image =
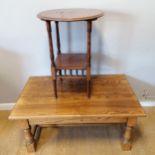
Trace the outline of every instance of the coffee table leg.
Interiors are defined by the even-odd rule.
[[[132,135],[132,132],[133,128],[136,124],[137,120],[137,118],[133,117],[135,118],[128,118],[127,124],[123,138],[122,147],[122,149],[128,151],[126,150],[131,150],[132,146],[132,137],[131,139]]]
[[[21,126],[21,127],[24,131],[24,135],[27,151],[28,152],[35,152],[35,144],[33,136],[31,132],[31,126],[29,124],[28,120],[23,120],[20,122]]]

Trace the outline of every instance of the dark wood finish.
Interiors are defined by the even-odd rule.
[[[56,31],[57,45],[57,53],[58,55],[61,54],[61,49],[60,40],[59,27],[59,22],[57,20],[55,23],[56,27]],[[61,70],[57,70],[59,71],[59,75],[62,76],[62,71]]]
[[[52,66],[53,67],[55,67],[54,58],[53,44],[52,37],[52,29],[50,21],[46,21],[47,32],[48,34],[48,39],[49,45],[50,55]]]
[[[55,93],[52,86],[51,88],[52,81],[51,77],[31,77],[27,83],[16,104],[9,117],[9,119],[15,120],[19,120],[21,124],[21,128],[25,130],[25,138],[27,142],[27,150],[30,152],[34,151],[34,143],[33,139],[34,135],[30,130],[30,126],[34,125],[45,126],[49,126],[84,125],[110,123],[126,123],[126,128],[123,139],[122,144],[122,150],[130,150],[132,145],[131,140],[131,132],[137,121],[137,117],[145,116],[144,110],[143,110],[129,84],[126,77],[123,75],[106,75],[102,76],[93,76],[91,82],[92,80],[92,87],[91,98],[87,98],[85,95],[85,86],[81,82],[85,81],[75,81],[76,88],[73,83],[68,80],[63,81],[63,87],[61,87],[61,81],[58,81],[58,87],[60,94],[58,99],[50,95]]]
[[[85,54],[61,54],[57,56],[56,61],[56,68],[59,69],[70,69],[68,70],[72,69],[76,69],[78,70],[82,69],[86,69],[87,65],[87,55]]]
[[[90,97],[90,91],[91,77],[91,72],[90,74],[91,70],[91,39],[92,25],[92,21],[87,21],[87,96]]]
[[[87,61],[89,68],[91,64],[90,59],[91,61],[91,39],[92,25],[92,21],[87,21]]]
[[[91,85],[90,87],[91,81],[91,39],[92,25],[92,21],[102,16],[103,12],[99,10],[91,9],[62,9],[58,10],[54,10],[48,11],[43,12],[38,15],[39,18],[46,21],[48,36],[50,53],[51,61],[51,67],[53,83],[55,93],[54,94],[57,99],[57,80],[59,77],[62,81],[63,77],[65,79],[78,79],[80,78],[76,76],[84,77],[88,81],[86,82],[87,88],[87,96],[90,97],[90,91]],[[59,22],[62,21],[86,21],[87,23],[87,50],[86,54],[79,54],[81,53],[73,54],[65,54],[61,53],[60,35],[59,30]],[[55,21],[56,29],[57,50],[57,53],[56,60],[55,62],[54,55],[52,39],[52,34],[51,21]],[[75,70],[76,74],[76,75],[73,74],[73,70]],[[68,75],[66,74],[68,69],[69,70]],[[81,75],[79,75],[79,71],[81,71]],[[61,73],[64,71],[64,74]],[[86,75],[84,73],[85,71]]]
[[[56,53],[61,54],[61,49],[59,48],[61,48],[60,44],[60,40],[59,27],[59,22],[57,21],[55,22],[56,26],[56,32],[57,42],[57,46],[58,52]]]
[[[48,35],[48,39],[50,52],[51,66],[52,77],[53,81],[54,91],[55,93],[54,94],[57,99],[57,94],[56,79],[56,71],[54,59],[53,43],[52,38],[52,30],[50,21],[46,21],[47,31]]]

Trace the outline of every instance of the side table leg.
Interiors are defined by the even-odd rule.
[[[28,122],[28,120],[23,120],[19,123],[21,124],[21,128],[22,128],[24,132],[24,136],[27,150],[27,152],[35,152],[35,144],[33,136],[31,132],[31,127]]]
[[[133,128],[136,124],[137,120],[137,118],[133,117],[135,118],[128,118],[128,120],[127,124],[123,138],[122,145],[122,150],[129,151],[127,150],[131,150],[132,146],[132,137],[131,139],[132,135],[132,132]]]

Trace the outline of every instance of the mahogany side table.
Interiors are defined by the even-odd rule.
[[[39,13],[38,16],[40,19],[46,22],[46,26],[47,28],[49,45],[51,62],[51,67],[52,77],[54,89],[54,94],[57,99],[57,78],[64,79],[81,79],[85,78],[87,81],[87,96],[90,97],[91,67],[91,39],[92,25],[92,21],[93,21],[102,16],[103,16],[103,12],[101,10],[93,9],[59,9],[55,10],[50,10]],[[87,23],[87,50],[86,54],[78,53],[69,53],[65,54],[61,52],[60,41],[59,26],[59,22],[77,22],[80,21],[86,21]],[[53,48],[52,35],[52,31],[51,22],[55,22],[56,29],[57,49],[57,55],[56,60],[55,60]]]

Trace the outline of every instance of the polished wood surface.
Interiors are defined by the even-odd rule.
[[[32,126],[38,126],[42,127],[49,126],[72,126],[93,124],[114,123],[121,123],[126,124],[126,128],[124,132],[124,135],[122,143],[122,150],[130,150],[132,146],[131,135],[132,130],[136,125],[137,121],[137,117],[145,116],[145,112],[139,103],[129,84],[125,75],[103,75],[98,76],[92,76],[92,97],[88,99],[85,95],[85,88],[83,83],[87,81],[83,80],[76,80],[76,83],[71,80],[64,80],[66,81],[59,80],[57,84],[59,85],[59,98],[57,99],[51,94],[56,93],[51,86],[53,84],[51,77],[31,77],[28,81],[16,104],[9,117],[9,119],[17,120],[19,121],[24,132],[27,150],[29,152],[35,152],[35,147],[36,141],[34,141],[35,134],[31,130]]]
[[[57,80],[58,78],[65,79],[75,79],[79,78],[79,76],[78,72],[81,71],[82,73],[80,77],[80,78],[84,78],[84,76],[86,80],[87,96],[90,97],[91,93],[91,89],[90,91],[91,85],[91,41],[92,25],[92,21],[95,20],[100,17],[103,16],[103,12],[101,10],[93,9],[59,9],[57,10],[51,10],[42,12],[38,14],[38,17],[46,22],[48,37],[49,48],[51,61],[51,67],[52,77],[53,81],[54,95],[56,98],[58,97],[57,92]],[[64,21],[68,22],[85,21],[87,24],[87,51],[85,55],[80,54],[62,54],[61,48],[60,37],[59,22],[63,22]],[[56,34],[57,52],[57,56],[54,56],[54,50],[53,48],[52,33],[53,35],[51,22],[55,21],[56,30]],[[76,70],[76,75],[73,74],[73,70]],[[67,70],[69,70],[68,77],[66,74]],[[53,57],[56,57],[56,61],[55,63],[55,58]],[[62,73],[64,69],[64,74],[62,74]]]
[[[87,65],[87,55],[85,54],[72,54],[74,53],[70,54],[71,53],[67,54],[59,54],[56,60],[56,68],[59,69],[86,69]]]
[[[155,146],[154,148],[155,140],[155,107],[143,107],[146,113],[147,113],[147,117],[138,118],[137,125],[133,131],[134,135],[134,144],[131,151],[122,151],[120,144],[120,138],[123,134],[123,129],[124,131],[123,125],[117,124],[108,124],[110,125],[105,124],[96,126],[85,126],[73,127],[43,128],[38,143],[37,148],[37,152],[33,153],[33,155],[87,155],[91,154],[96,155],[103,155],[101,154],[109,155],[113,155],[117,153],[119,155],[155,155]],[[28,155],[23,138],[23,135],[19,126],[17,122],[8,120],[8,117],[11,111],[0,111],[0,155]]]
[[[31,77],[28,81],[16,104],[16,105],[10,115],[9,119],[37,119],[50,118],[62,121],[62,118],[70,120],[71,119],[89,119],[90,117],[90,122],[95,123],[94,118],[111,117],[126,117],[145,116],[144,110],[143,110],[129,84],[125,75],[103,75],[105,76],[99,75],[101,76],[94,76],[92,79],[92,96],[90,99],[85,96],[85,91],[84,80],[78,80],[73,82],[72,80],[66,80],[64,81],[58,80],[59,98],[57,99],[53,96],[54,90],[53,92],[52,81],[50,77]]]
[[[75,9],[60,9],[44,11],[40,13],[36,16],[39,16],[37,17],[43,20],[56,21],[67,21],[67,22],[71,21],[75,21],[90,20],[96,19],[103,16],[103,12],[101,10],[95,9],[78,8],[73,8]]]

